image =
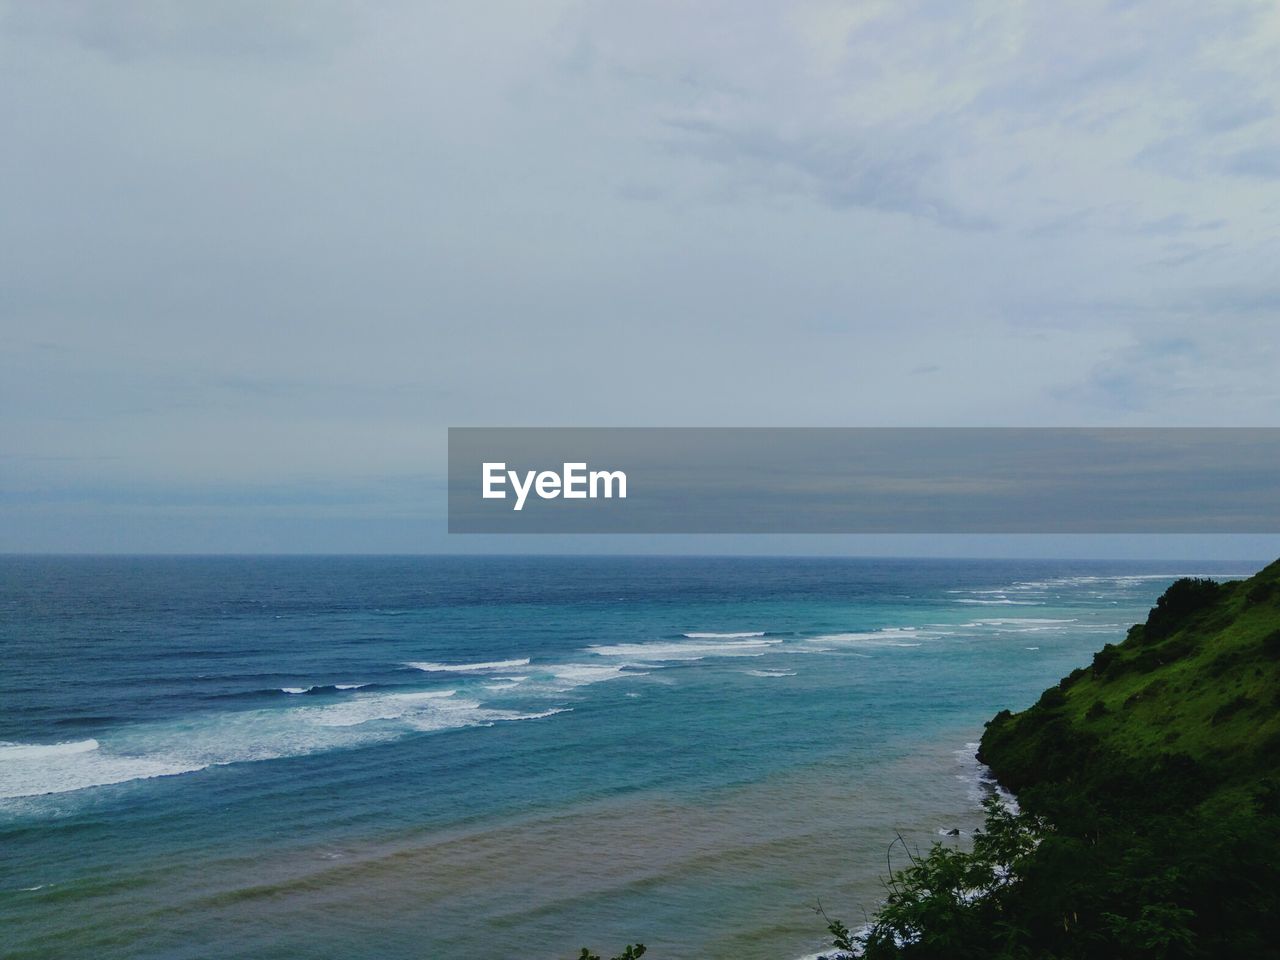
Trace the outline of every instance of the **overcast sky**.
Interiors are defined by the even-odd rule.
[[[450,425],[1277,425],[1280,408],[1280,7],[1270,2],[779,2],[507,3],[10,0],[0,10],[0,550],[429,550],[475,548],[443,537],[445,428]]]

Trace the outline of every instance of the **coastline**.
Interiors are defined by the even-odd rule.
[[[1015,714],[1004,708],[987,723],[977,754],[999,783],[1016,792],[1024,814],[991,807],[971,853],[955,853],[938,844],[893,878],[888,899],[860,941],[838,924],[831,927],[839,943],[860,948],[834,951],[837,956],[934,956],[944,945],[948,953],[1005,958],[1031,955],[1102,958],[1132,956],[1136,947],[1159,956],[1274,956],[1280,931],[1280,806],[1275,795],[1280,755],[1280,560],[1246,579],[1225,582],[1182,577],[1161,594],[1145,619],[1045,691],[1033,705]]]
[[[0,838],[11,852],[0,909],[21,957],[42,957],[40,943],[60,942],[107,959],[164,956],[216,929],[232,952],[334,950],[381,959],[418,957],[424,935],[438,953],[468,960],[536,941],[551,955],[574,956],[581,945],[645,941],[653,951],[771,960],[822,946],[813,904],[853,917],[880,902],[886,847],[900,829],[922,847],[977,824],[982,773],[963,748],[999,706],[1034,696],[1116,633],[1117,609],[1145,609],[1160,586],[1151,565],[1007,562],[884,566],[873,561],[697,560],[484,561],[481,581],[471,561],[257,561],[274,593],[248,595],[235,561],[150,561],[147,593],[98,596],[110,562],[62,563],[73,594],[42,598],[8,640],[25,704],[22,724],[0,733],[8,742],[100,744],[60,759],[78,771],[96,755],[127,758],[232,759],[194,771],[0,803]],[[422,602],[423,583],[461,603]],[[164,925],[119,927],[150,915],[169,917]],[[124,619],[101,626],[112,603]],[[493,601],[491,583],[502,583],[507,599]]]

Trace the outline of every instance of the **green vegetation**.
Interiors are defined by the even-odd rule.
[[[1077,669],[1019,715],[1004,710],[988,724],[978,755],[1017,796],[1023,812],[1015,815],[994,801],[971,852],[938,845],[889,879],[887,900],[866,933],[855,935],[837,920],[830,923],[837,956],[912,958],[1250,958],[1280,955],[1280,560],[1245,582],[1220,584],[1205,580],[1180,579],[1160,598],[1145,624],[1132,627],[1123,643],[1102,648],[1088,668]]]
[[[622,954],[612,958],[612,960],[639,960],[646,952],[646,947],[641,943],[633,946],[628,944]],[[599,956],[591,953],[587,948],[583,948],[579,956],[578,960],[602,960]]]
[[[1013,813],[998,797],[986,801],[986,829],[975,835],[972,850],[964,851],[938,843],[923,857],[913,854],[899,836],[910,866],[893,874],[886,883],[888,895],[875,920],[864,934],[853,934],[841,921],[828,919],[828,927],[838,952],[831,957],[898,958],[910,944],[910,956],[963,957],[970,944],[1012,941],[1015,931],[1006,921],[1001,900],[1034,855],[1049,827],[1038,818],[1025,812]]]
[[[871,960],[1130,960],[1246,960],[1280,956],[1280,564],[1279,560],[1247,581],[1223,584],[1201,579],[1180,579],[1161,596],[1144,624],[1131,627],[1123,643],[1106,645],[1087,668],[1076,669],[1022,713],[1001,712],[988,723],[978,756],[1020,800],[1017,813],[996,797],[987,802],[985,826],[967,851],[938,843],[922,856],[905,849],[909,865],[888,877],[886,899],[867,930],[854,934],[841,921],[827,919],[835,950],[829,960],[858,956]],[[645,951],[629,946],[619,960],[633,960]],[[580,960],[600,960],[584,950]]]

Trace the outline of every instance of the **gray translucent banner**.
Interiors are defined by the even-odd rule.
[[[1280,429],[1270,428],[450,428],[449,433],[449,531],[453,533],[1280,533]]]

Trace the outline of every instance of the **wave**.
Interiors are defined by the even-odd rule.
[[[1075,619],[1029,618],[1008,617],[972,620],[962,626],[966,628],[987,630],[996,635],[1038,633],[1059,633],[1067,629],[1067,625],[1079,622]],[[1088,629],[1087,625],[1077,629]]]
[[[279,688],[281,692],[291,695],[317,694],[361,689],[371,685],[369,684],[319,684],[306,687],[289,687]]]
[[[337,705],[326,709],[326,716],[319,719],[318,723],[339,727],[356,726],[377,721],[396,721],[418,732],[429,732],[471,726],[487,726],[495,723],[546,718],[569,710],[563,707],[533,712],[522,712],[485,708],[476,700],[454,697],[455,691],[426,691],[412,694],[396,694],[367,705],[357,703]]]
[[[51,744],[0,743],[0,800],[58,794],[128,782],[197,772],[215,766],[310,755],[390,741],[412,734],[545,718],[567,710],[566,706],[533,712],[493,709],[450,689],[397,693],[354,692],[338,701],[190,715],[171,722],[129,725],[88,740]]]
[[[728,633],[698,632],[683,633],[682,636],[688,639],[739,639],[764,637],[766,632],[760,632],[732,632]]]
[[[1043,605],[1037,602],[1026,600],[1015,600],[1006,598],[1000,599],[986,599],[962,598],[954,601],[959,604],[980,605],[1015,605],[1038,606]]]
[[[772,648],[781,643],[781,639],[762,639],[755,637],[748,639],[731,640],[725,639],[717,641],[701,639],[668,642],[626,643],[610,645],[599,645],[588,647],[588,652],[600,657],[620,657],[639,662],[681,661],[696,660],[716,656],[727,657],[760,656],[770,652]]]
[[[495,677],[491,682],[484,684],[484,689],[494,691],[508,690],[519,685],[529,677]]]
[[[1027,624],[1065,624],[1079,622],[1074,618],[1068,619],[1008,617],[1010,618],[993,618],[973,620],[966,624],[966,626],[993,626]]]
[[[960,769],[955,778],[965,784],[970,801],[977,804],[990,797],[999,797],[1012,812],[1017,813],[1020,809],[1014,796],[998,782],[990,768],[977,759],[978,742],[970,742],[953,752]]]
[[[503,718],[507,720],[530,720],[541,719],[556,715],[573,711],[573,707],[557,707],[538,712],[519,714],[513,715]]]
[[[748,670],[744,672],[748,675],[763,678],[776,678],[796,676],[798,674],[794,671],[778,670]]]
[[[78,741],[69,741],[50,744],[26,744],[0,740],[0,761],[7,762],[48,759],[89,752],[99,748],[99,743],[95,738]]]
[[[0,750],[0,799],[12,799],[73,791],[91,787],[180,774],[202,769],[201,764],[156,757],[116,756],[102,751],[98,739],[51,744],[3,743]]]
[[[648,672],[629,668],[629,664],[611,665],[569,663],[548,666],[542,674],[531,677],[535,682],[540,680],[558,690],[566,690],[581,686],[628,677],[646,676]]]
[[[848,632],[816,636],[806,642],[813,644],[834,644],[840,646],[850,646],[915,647],[923,645],[920,641],[948,635],[947,631],[922,630],[912,627],[892,627],[873,631]]]
[[[318,684],[303,687],[299,686],[263,688],[212,693],[201,695],[199,699],[212,702],[284,699],[291,697],[332,695],[360,690],[385,689],[387,685],[369,682],[368,683]]]
[[[463,664],[450,664],[434,662],[406,662],[404,666],[427,672],[459,672],[466,673],[508,669],[530,665],[530,658],[519,658],[509,660],[482,662]]]
[[[465,699],[453,699],[458,692],[453,689],[445,689],[355,698],[345,702],[314,709],[304,719],[317,725],[336,727],[356,726],[376,721],[414,719],[420,716],[442,717],[453,713],[455,717],[479,707],[478,703]]]
[[[1173,581],[1183,578],[1239,579],[1250,577],[1251,573],[1238,574],[1230,573],[1159,573],[1151,574],[1083,575],[1050,578],[1030,581],[1017,581],[1012,589],[1042,589],[1056,587],[1067,587],[1097,584],[1109,584],[1130,585],[1152,581]]]
[[[829,946],[815,953],[806,954],[800,957],[795,960],[826,960],[830,957],[840,956],[840,952]],[[852,932],[855,937],[864,937],[871,932],[871,924],[867,923]]]

